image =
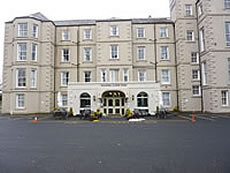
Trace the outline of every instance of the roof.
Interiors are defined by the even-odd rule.
[[[43,21],[49,21],[49,19],[41,13],[39,12],[35,13],[30,15],[29,16],[37,19]]]

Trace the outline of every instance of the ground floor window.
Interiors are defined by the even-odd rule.
[[[228,91],[227,90],[223,90],[222,92],[221,90],[221,96],[222,106],[228,106],[229,102],[228,104]]]
[[[90,108],[91,106],[91,96],[87,93],[82,93],[80,96],[80,108]]]
[[[62,94],[62,106],[67,106],[68,103],[67,94]]]
[[[140,92],[137,96],[137,106],[140,107],[148,107],[148,94],[144,92]]]
[[[25,98],[24,94],[17,94],[16,97],[16,108],[20,108],[20,109],[25,107]]]
[[[168,92],[163,92],[162,94],[162,98],[163,106],[170,106],[170,93]]]

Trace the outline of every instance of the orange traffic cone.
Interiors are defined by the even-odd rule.
[[[191,121],[193,122],[197,121],[195,119],[195,116],[193,114],[192,117]]]
[[[33,121],[35,123],[39,122],[38,121],[38,118],[36,116]]]

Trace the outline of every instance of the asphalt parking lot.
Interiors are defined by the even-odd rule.
[[[137,173],[141,172],[148,173],[164,173],[168,172],[175,173],[230,173],[230,140],[229,136],[230,128],[230,118],[226,115],[211,116],[205,115],[196,115],[196,121],[192,123],[190,114],[186,115],[182,114],[165,120],[159,120],[152,118],[142,122],[129,122],[125,120],[113,119],[105,119],[95,123],[89,121],[71,120],[66,121],[41,118],[37,123],[33,123],[31,117],[4,117],[0,116],[0,172],[3,173],[42,173],[50,172],[61,173],[66,172],[73,173],[78,172],[82,173],[89,172],[111,173],[115,172],[128,173]]]

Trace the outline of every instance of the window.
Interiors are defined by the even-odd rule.
[[[170,93],[168,92],[163,92],[162,95],[162,100],[163,106],[168,107],[171,105],[170,100],[171,100],[170,97]]]
[[[16,70],[16,87],[21,88],[27,87],[26,86],[26,69],[24,68],[20,68]]]
[[[200,80],[200,77],[199,70],[192,70],[192,79],[195,80]]]
[[[92,48],[86,47],[88,48],[84,48],[84,60],[87,61],[91,61],[92,59]]]
[[[194,35],[194,31],[192,31],[188,30],[187,33],[187,40],[190,41],[194,41],[195,40]]]
[[[148,94],[144,92],[140,92],[137,96],[137,106],[140,107],[148,107]]]
[[[230,9],[230,0],[224,0],[224,5],[226,9]]]
[[[228,106],[229,104],[229,95],[228,90],[225,90],[221,91],[221,100],[222,106]]]
[[[169,51],[168,46],[162,46],[160,47],[161,51],[161,60],[169,60]]]
[[[198,7],[198,16],[201,16],[203,13],[203,5],[201,3]]]
[[[225,30],[226,34],[226,45],[229,46],[230,46],[230,22],[226,22],[225,24],[226,32]]]
[[[17,60],[20,61],[25,61],[27,58],[27,44],[25,43],[18,43],[17,46]]]
[[[119,59],[119,49],[118,45],[111,45],[110,50],[111,48],[110,52],[111,52],[110,58],[113,59]]]
[[[32,61],[37,61],[37,44],[32,44],[32,59],[31,57]]]
[[[84,32],[84,40],[88,40],[91,39],[91,29],[85,29]]]
[[[128,82],[129,80],[129,73],[128,69],[124,69],[123,74],[123,80],[124,82]]]
[[[84,74],[84,81],[87,82],[91,82],[91,72],[89,71],[85,71]]]
[[[160,37],[163,38],[167,38],[168,36],[168,28],[164,27],[160,28]]]
[[[116,74],[117,70],[110,70],[110,82],[113,82],[111,83],[116,82]]]
[[[200,86],[199,85],[196,85],[192,86],[193,97],[194,96],[200,96]]]
[[[199,62],[199,53],[195,52],[192,52],[191,55],[191,62],[194,64],[198,64]]]
[[[104,70],[101,70],[101,82],[106,82],[107,75],[106,74],[106,70],[102,69]]]
[[[70,51],[69,49],[62,49],[62,62],[68,62],[69,61],[69,57]]]
[[[138,60],[144,60],[145,58],[145,47],[141,46],[139,47],[138,48]]]
[[[61,97],[61,102],[63,107],[69,106],[68,105],[68,98],[67,94],[62,94]]]
[[[207,72],[207,66],[206,62],[203,62],[202,65],[202,81],[203,85],[207,85],[207,75],[208,77]]]
[[[62,30],[62,40],[70,40],[69,33],[69,31],[68,30],[64,30],[63,32]]]
[[[69,81],[69,72],[61,72],[61,86],[67,86]]]
[[[32,37],[34,38],[38,38],[38,25],[37,24],[33,24],[32,29]]]
[[[21,37],[26,37],[28,34],[28,24],[26,23],[19,23],[18,26],[18,36]]]
[[[186,16],[192,16],[193,15],[192,10],[192,5],[185,5],[185,10]]]
[[[36,69],[32,69],[31,71],[30,78],[30,84],[31,88],[36,88],[37,84],[37,70]]]
[[[168,69],[163,69],[165,70],[161,70],[161,83],[164,84],[170,84],[170,73]]]
[[[137,28],[137,38],[144,38],[145,36],[145,32],[144,28]]]
[[[228,78],[230,84],[230,58],[228,58]]]
[[[21,109],[23,109],[25,106],[25,98],[24,94],[17,94],[16,97],[16,108]]]
[[[118,36],[119,35],[118,26],[116,25],[111,25],[110,28],[110,36]]]
[[[138,78],[139,82],[143,82],[146,81],[146,72],[144,71],[139,71],[138,74]]]
[[[80,96],[80,108],[90,108],[91,106],[91,98],[89,94],[87,93],[82,93]]]
[[[201,28],[199,32],[200,36],[200,50],[202,53],[205,49],[205,43],[204,32],[204,28],[202,28],[202,30]]]

